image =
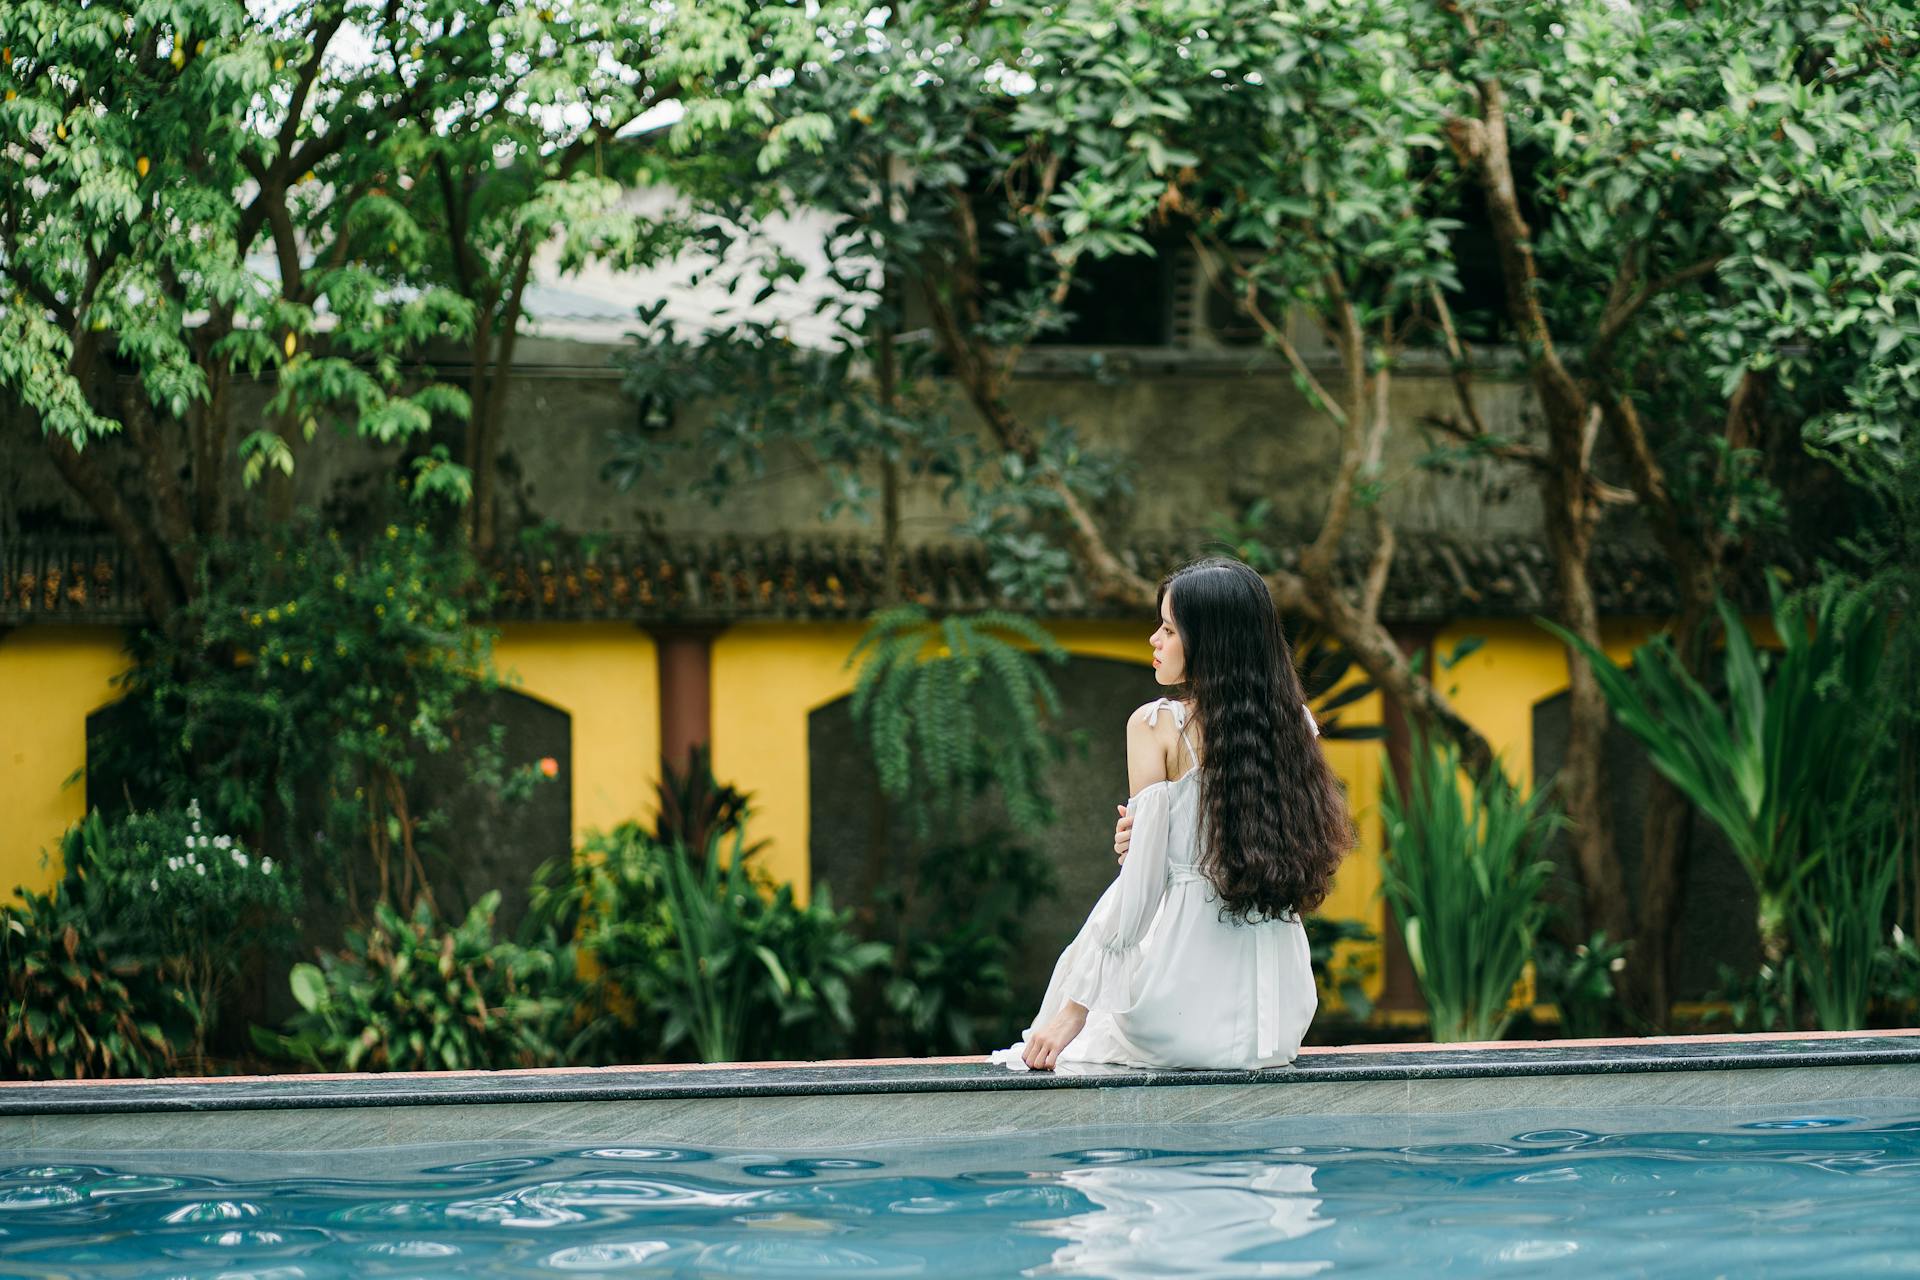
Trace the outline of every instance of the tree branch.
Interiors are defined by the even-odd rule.
[[[72,489],[87,502],[129,554],[138,578],[138,588],[149,617],[157,624],[165,624],[182,601],[180,592],[149,531],[100,468],[98,449],[80,450],[64,435],[47,431],[43,438],[50,460]]]
[[[996,379],[951,303],[929,282],[923,290],[933,319],[935,331],[964,391],[1003,449],[1031,464],[1040,461],[1037,444],[1003,399]],[[1041,467],[1042,482],[1060,499],[1071,543],[1087,575],[1089,591],[1098,599],[1151,606],[1155,592],[1152,583],[1126,566],[1114,552],[1085,504],[1061,476]]]
[[[1711,275],[1728,255],[1721,252],[1690,264],[1667,275],[1644,283],[1630,294],[1627,289],[1636,271],[1634,264],[1637,254],[1631,250],[1624,256],[1588,354],[1588,367],[1601,367],[1610,363],[1613,350],[1629,323],[1649,301],[1690,281]]]
[[[1307,364],[1283,328],[1267,315],[1259,300],[1257,279],[1237,263],[1231,263],[1233,271],[1244,281],[1242,290],[1235,297],[1239,309],[1257,324],[1266,340],[1280,352],[1297,378],[1302,382],[1313,408],[1328,415],[1343,431],[1346,425],[1346,415]],[[1189,238],[1208,277],[1210,287],[1221,288],[1223,277],[1219,269],[1221,254],[1190,230]]]
[[[150,402],[144,398],[140,382],[129,380],[120,385],[121,418],[129,441],[137,454],[159,529],[160,540],[167,553],[178,582],[184,585],[194,582],[194,529],[173,451],[165,441]]]
[[[1451,380],[1470,431],[1478,437],[1491,435],[1479,411],[1471,382],[1468,353],[1465,344],[1459,336],[1450,308],[1441,289],[1430,282],[1428,288],[1449,354]]]
[[[1318,537],[1302,552],[1301,569],[1309,581],[1331,581],[1341,542],[1345,537],[1354,498],[1354,489],[1367,462],[1370,449],[1378,450],[1377,435],[1384,430],[1384,414],[1380,424],[1370,423],[1367,416],[1368,376],[1365,361],[1365,339],[1353,305],[1337,272],[1329,272],[1324,280],[1329,299],[1328,318],[1335,333],[1348,386],[1347,404],[1341,425],[1343,438],[1340,459]]]

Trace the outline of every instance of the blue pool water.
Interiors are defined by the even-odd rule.
[[[58,1159],[0,1156],[0,1275],[51,1277],[349,1277],[715,1275],[838,1277],[1484,1275],[1716,1277],[1910,1275],[1920,1270],[1920,1104],[1876,1114],[1836,1107],[1831,1114],[1690,1112],[1487,1113],[1475,1118],[1291,1118],[1254,1125],[1089,1129],[939,1146],[882,1145],[808,1154],[643,1147],[429,1147],[300,1156],[69,1154]]]

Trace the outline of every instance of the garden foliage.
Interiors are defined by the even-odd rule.
[[[1054,816],[1044,788],[1045,765],[1064,756],[1061,743],[1047,732],[1045,720],[1059,709],[1059,697],[1041,662],[1064,663],[1067,654],[1044,628],[1023,615],[998,611],[933,619],[922,605],[903,605],[876,613],[844,665],[860,664],[850,704],[853,717],[864,725],[883,791],[896,800],[909,798],[919,837],[926,838],[940,821],[952,821],[986,786],[997,785],[1009,815],[1020,828],[1036,831]]]
[[[1407,785],[1401,788],[1389,762],[1383,768],[1382,810],[1388,844],[1383,859],[1383,888],[1403,931],[1406,948],[1431,1013],[1433,1038],[1442,1041],[1497,1040],[1512,1016],[1512,1000],[1550,909],[1544,893],[1553,870],[1543,850],[1559,820],[1543,787],[1524,797],[1501,772],[1463,780],[1458,750],[1451,743],[1413,735]]]
[[[19,902],[0,902],[0,1002],[5,1027],[0,1033],[0,1076],[14,1080],[169,1075],[192,1038],[191,1026],[198,1015],[172,967],[123,922],[124,897],[112,875],[98,872],[91,853],[102,846],[98,814],[87,820],[95,839],[69,838],[63,877],[48,894],[18,888]]]
[[[474,787],[507,803],[536,784],[531,765],[509,770],[501,756],[499,727],[462,726],[460,713],[474,696],[500,686],[491,666],[492,633],[478,623],[486,591],[461,544],[417,518],[379,524],[365,537],[346,537],[310,516],[265,536],[218,545],[201,569],[201,588],[176,629],[139,631],[131,642],[136,662],[121,680],[129,716],[90,744],[90,764],[104,792],[181,810],[197,796],[209,823],[298,872],[302,881],[362,912],[383,896],[404,904],[427,892],[439,813],[409,785],[425,758],[458,749]]]
[[[571,1004],[563,998],[571,980],[554,954],[495,939],[492,918],[500,899],[498,890],[487,892],[458,924],[440,921],[424,900],[406,917],[385,901],[375,904],[372,925],[348,930],[344,951],[292,968],[291,989],[302,1010],[286,1035],[256,1032],[260,1049],[325,1070],[460,1070],[547,1066],[562,1061],[559,1042]]]
[[[213,1033],[242,981],[267,959],[283,956],[295,934],[302,895],[288,870],[229,836],[209,830],[195,799],[183,810],[140,811],[108,825],[97,811],[70,830],[62,846],[67,866],[82,866],[112,905],[115,933],[135,955],[153,957],[179,987],[193,1019],[192,1056],[204,1062]]]

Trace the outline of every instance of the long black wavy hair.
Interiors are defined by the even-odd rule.
[[[1178,568],[1160,582],[1155,612],[1171,596],[1170,611],[1185,653],[1184,695],[1192,701],[1206,749],[1206,768],[1201,771],[1202,864],[1220,897],[1223,917],[1244,921],[1310,911],[1326,898],[1335,869],[1357,840],[1345,798],[1304,710],[1302,685],[1270,591],[1259,574],[1239,560],[1209,556]]]

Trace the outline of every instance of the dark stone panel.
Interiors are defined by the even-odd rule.
[[[1057,874],[1058,896],[1029,905],[1013,972],[1020,1008],[1012,1025],[1015,1035],[1034,1010],[1055,962],[1117,870],[1110,847],[1117,808],[1128,797],[1124,726],[1129,713],[1162,693],[1148,665],[1076,655],[1049,673],[1062,699],[1054,728],[1079,737],[1080,747],[1053,768],[1046,781],[1056,808],[1056,822],[1036,835],[1018,837],[1040,853]],[[864,903],[893,858],[909,857],[914,835],[905,816],[887,811],[864,737],[851,716],[849,697],[816,708],[808,720],[811,797],[810,849],[814,882],[830,882],[836,904]],[[1008,821],[996,797],[987,797],[968,815],[967,830],[983,831]],[[1149,627],[1142,623],[1142,653]]]
[[[569,856],[572,846],[571,779],[571,719],[567,712],[516,690],[501,689],[475,697],[463,710],[455,732],[459,742],[485,741],[493,726],[502,728],[503,767],[509,771],[551,757],[559,766],[555,778],[542,780],[525,799],[511,800],[468,779],[467,752],[460,748],[421,759],[414,790],[446,815],[446,826],[428,835],[427,865],[442,912],[457,919],[485,892],[498,888],[503,895],[496,919],[497,936],[511,936],[525,916],[530,876],[543,861]]]
[[[1756,897],[1747,875],[1719,829],[1695,812],[1687,835],[1691,851],[1679,906],[1679,924],[1670,982],[1675,1000],[1699,1000],[1718,984],[1717,966],[1724,963],[1746,974],[1755,971],[1761,961],[1755,925]],[[1616,723],[1609,730],[1604,746],[1616,840],[1630,896],[1638,893],[1641,871],[1643,822],[1654,773],[1639,742]],[[1567,747],[1569,697],[1564,691],[1536,704],[1533,710],[1533,766],[1536,779],[1547,779],[1561,767]],[[1554,840],[1551,853],[1568,885],[1576,883],[1569,845],[1562,835]]]
[[[474,695],[458,716],[451,751],[421,756],[407,792],[415,814],[439,813],[440,822],[424,825],[418,837],[421,858],[442,915],[456,921],[485,892],[498,887],[503,896],[495,920],[497,937],[511,937],[524,916],[531,873],[543,861],[571,851],[571,725],[568,713],[511,689]],[[377,877],[364,839],[330,855],[286,828],[284,817],[269,818],[266,851],[300,866],[305,900],[296,959],[310,959],[316,951],[338,949],[353,914],[342,885],[351,876],[362,915],[368,912]],[[507,771],[551,756],[558,764],[558,775],[537,785],[526,799],[514,801],[469,779],[472,757],[465,744],[487,741],[494,726],[502,728],[503,766]],[[277,962],[235,993],[233,1016],[222,1020],[243,1031],[246,1020],[276,1023],[295,1012],[283,966]],[[155,800],[124,779],[90,767],[86,775],[87,802],[111,818],[127,812],[129,796],[136,808],[151,808]],[[101,735],[134,731],[138,719],[124,701],[93,712],[86,724],[90,744]],[[318,810],[322,779],[305,779],[301,803],[310,812]]]

